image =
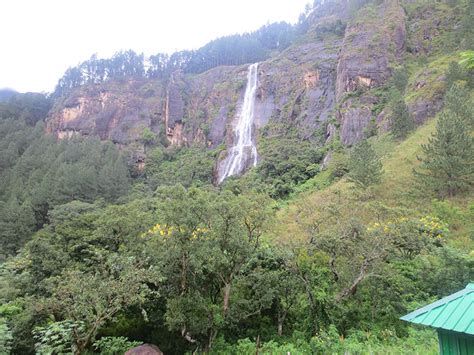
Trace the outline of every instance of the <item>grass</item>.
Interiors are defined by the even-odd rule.
[[[414,73],[410,78],[407,89],[408,95],[406,95],[406,99],[407,103],[415,102],[418,98],[423,98],[430,100],[443,94],[446,86],[445,81],[441,79],[445,74],[451,62],[459,60],[459,56],[456,54],[438,57],[428,64],[424,65],[415,64],[413,62],[409,64],[409,71]],[[419,88],[416,87],[418,83],[423,83],[423,86]]]
[[[377,202],[387,207],[397,209],[401,208],[414,214],[425,215],[432,213],[433,209],[432,202],[435,197],[423,191],[418,185],[412,170],[419,164],[416,156],[421,155],[421,144],[427,143],[429,137],[436,130],[436,119],[428,121],[413,132],[403,142],[397,142],[388,134],[370,139],[373,146],[382,158],[384,172],[381,183],[373,188],[371,201],[361,198],[345,178],[331,182],[330,177],[330,168],[299,186],[296,191],[285,204],[280,204],[280,208],[276,215],[276,221],[271,237],[285,244],[302,242],[308,235],[308,231],[304,227],[321,217],[318,210],[321,206],[337,203],[341,196],[348,201],[349,208],[342,213],[355,214],[354,210],[366,222],[371,222],[373,218],[373,211],[370,207],[370,202]],[[474,208],[472,193],[458,196],[447,201],[449,205],[459,209],[463,217],[457,224],[461,225],[451,231],[452,245],[469,250],[474,250],[474,242],[470,236],[472,232],[472,220]]]

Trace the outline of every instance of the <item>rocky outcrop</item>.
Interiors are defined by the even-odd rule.
[[[138,346],[128,350],[125,353],[125,355],[163,355],[163,352],[156,346],[152,344],[144,344],[139,346]]]
[[[337,114],[337,117],[340,123],[340,132],[341,142],[345,145],[350,146],[364,138],[365,130],[368,126],[372,118],[372,103],[363,104],[359,99],[347,99],[342,104],[340,109]]]
[[[110,83],[81,87],[66,98],[59,99],[47,120],[48,132],[54,132],[59,139],[69,138],[75,135],[96,135],[123,145],[138,141],[145,127],[150,127],[157,135],[162,131],[172,145],[180,146],[196,144],[209,147],[216,147],[229,139],[230,124],[242,103],[248,66],[218,67],[201,74],[192,76],[179,72],[173,73],[167,83],[157,81],[125,83]],[[255,108],[255,122],[258,129],[272,120],[278,122],[289,122],[297,128],[302,138],[309,138],[319,126],[329,118],[335,104],[335,71],[340,40],[320,41],[294,46],[271,60],[261,64],[259,71],[259,83]]]
[[[108,139],[118,144],[125,145],[139,141],[144,128],[151,128],[155,133],[159,133],[162,116],[163,106],[162,94],[163,90],[161,84],[152,82],[144,83],[139,81],[117,82],[98,85],[90,85],[79,88],[70,95],[58,100],[50,112],[46,125],[47,131],[53,133],[60,139],[70,138],[75,135],[91,136],[90,135],[98,136],[102,139]]]
[[[453,48],[454,40],[454,33],[459,25],[459,14],[444,2],[430,1],[418,2],[411,5],[410,17],[410,21],[408,25],[409,35],[407,47],[407,51],[415,55],[429,55],[446,48]]]
[[[260,87],[260,99],[261,105],[274,109],[270,117],[273,123],[291,124],[302,139],[317,138],[313,136],[318,128],[327,122],[332,115],[335,104],[335,87],[337,58],[341,40],[336,37],[327,41],[319,40],[291,47],[271,61],[264,62],[261,66]],[[266,114],[265,120],[270,115]]]
[[[230,66],[218,67],[196,76],[189,78],[190,83],[189,100],[186,109],[185,114],[187,118],[185,125],[186,130],[190,136],[192,136],[195,143],[206,143],[207,146],[213,148],[226,141],[228,125],[235,114],[238,106],[241,102],[245,89],[247,70],[247,65],[234,67]]]
[[[179,146],[186,145],[187,140],[183,133],[183,124],[185,104],[184,94],[188,92],[187,84],[184,77],[184,73],[181,71],[176,71],[171,76],[167,88],[165,104],[164,119],[166,134],[172,145]]]
[[[372,96],[363,94],[371,89],[384,85],[391,76],[393,67],[401,62],[403,55],[406,38],[405,23],[405,13],[397,0],[386,0],[381,5],[366,7],[359,12],[357,17],[347,26],[337,67],[336,98],[340,106],[337,115],[341,126],[340,131],[342,144],[352,145],[363,137],[363,133],[371,119],[371,111],[376,99]]]
[[[404,0],[404,7],[409,8],[408,17],[398,0],[385,0],[374,2],[353,13],[347,0],[333,0],[323,2],[309,17],[307,31],[290,48],[259,64],[257,93],[255,105],[255,126],[266,130],[258,130],[257,136],[278,137],[291,133],[304,140],[311,140],[318,144],[325,144],[339,135],[341,142],[347,146],[353,145],[364,137],[364,133],[371,122],[376,122],[380,130],[387,130],[391,112],[381,109],[377,90],[389,81],[395,68],[403,64],[408,39],[408,49],[415,53],[431,53],[419,38],[433,39],[447,25],[445,16],[439,22],[430,20],[427,14],[434,13],[439,14],[444,5],[420,5]],[[136,151],[144,151],[140,141],[144,128],[150,128],[152,132],[176,146],[200,146],[210,149],[232,144],[232,122],[242,103],[245,89],[248,64],[237,66],[221,66],[197,75],[186,74],[180,71],[175,72],[166,80],[150,79],[113,81],[98,85],[86,85],[75,90],[71,94],[56,101],[47,121],[47,130],[54,133],[59,139],[67,139],[77,135],[94,135],[111,140],[123,147],[134,145]],[[442,75],[445,69],[440,63],[441,72],[431,68],[424,68],[410,81],[406,101],[416,122],[420,124],[440,110],[444,89]]]
[[[424,68],[419,72],[415,74],[414,80],[409,89],[410,95],[407,102],[410,114],[417,125],[424,123],[428,119],[433,117],[442,109],[444,96],[446,89],[445,77],[444,72],[447,69],[445,65],[437,65],[432,68]]]

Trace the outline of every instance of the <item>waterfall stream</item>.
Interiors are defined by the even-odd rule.
[[[235,137],[233,145],[227,149],[227,155],[222,163],[223,168],[219,173],[218,184],[222,183],[227,177],[242,174],[247,167],[256,165],[258,156],[256,146],[253,137],[254,111],[257,85],[258,71],[258,63],[254,63],[248,67],[247,82],[243,104],[237,116],[237,120],[234,131]]]

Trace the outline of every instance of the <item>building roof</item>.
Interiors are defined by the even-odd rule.
[[[466,288],[426,306],[412,312],[402,317],[401,320],[407,321],[412,323],[425,325],[437,328],[474,335],[474,283],[469,283]]]

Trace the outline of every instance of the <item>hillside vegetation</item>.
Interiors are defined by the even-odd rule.
[[[303,14],[298,25],[271,24],[252,34],[219,39],[196,51],[154,57],[158,70],[145,71],[140,55],[125,51],[106,61],[95,58],[67,71],[53,95],[8,93],[0,104],[0,354],[120,354],[142,343],[157,344],[165,354],[438,354],[436,330],[414,327],[400,320],[400,316],[463,288],[474,278],[474,1],[318,0]],[[215,186],[215,166],[227,148],[230,131],[229,120],[234,117],[245,83],[246,61],[261,60],[256,110],[259,163],[241,176],[228,178],[219,186]]]

